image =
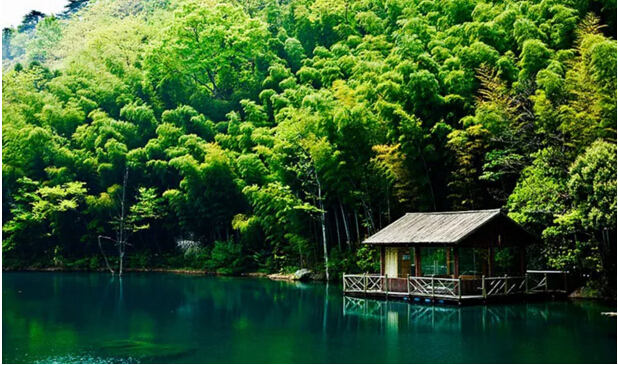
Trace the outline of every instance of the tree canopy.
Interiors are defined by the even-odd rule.
[[[131,0],[74,1],[58,17],[31,12],[17,29],[3,29],[3,255],[26,258],[48,257],[59,250],[67,256],[97,255],[96,236],[113,231],[125,171],[129,171],[126,192],[130,212],[144,218],[132,235],[129,252],[171,252],[182,242],[195,242],[215,268],[282,270],[304,266],[336,274],[366,265],[372,253],[363,248],[355,258],[360,241],[409,211],[434,211],[506,207],[513,218],[544,238],[533,262],[542,267],[566,268],[586,274],[615,273],[616,219],[616,2],[535,0],[444,0],[285,1],[169,0],[138,2]]]

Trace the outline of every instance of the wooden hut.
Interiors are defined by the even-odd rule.
[[[358,292],[405,296],[423,296],[435,298],[486,298],[493,295],[521,294],[530,291],[526,270],[526,245],[536,242],[536,237],[510,218],[501,209],[443,212],[408,213],[363,242],[381,248],[381,272],[377,274],[344,275],[344,291],[350,293]],[[540,283],[534,283],[535,289]]]
[[[367,244],[379,246],[381,250],[381,273],[393,278],[399,277],[432,275],[456,278],[460,276],[491,276],[509,274],[521,275],[525,273],[526,264],[525,255],[525,245],[535,242],[535,237],[511,219],[500,209],[486,210],[447,212],[408,213],[363,242]],[[497,253],[499,262],[496,262]]]

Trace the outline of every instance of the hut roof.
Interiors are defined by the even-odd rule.
[[[511,219],[500,209],[485,210],[442,212],[408,213],[399,219],[367,239],[364,243],[377,245],[418,244],[455,245],[464,240],[489,222],[497,218],[505,220],[507,224],[516,229],[520,229],[527,239],[534,237],[518,224]]]

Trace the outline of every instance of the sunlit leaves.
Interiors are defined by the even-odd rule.
[[[176,19],[171,26],[162,32],[160,41],[156,42],[148,57],[148,67],[155,87],[165,92],[177,103],[183,102],[174,96],[172,89],[168,92],[164,88],[179,86],[183,88],[193,87],[202,94],[193,94],[197,98],[210,97],[217,99],[228,99],[234,94],[253,93],[263,78],[261,64],[269,59],[266,41],[268,33],[266,26],[262,21],[249,17],[240,7],[224,3],[210,2],[186,1],[176,13]]]
[[[11,208],[11,214],[12,218],[3,225],[3,232],[5,236],[3,240],[3,249],[10,249],[21,243],[20,240],[27,240],[26,244],[31,244],[44,237],[56,237],[63,233],[59,231],[67,228],[62,219],[65,212],[76,211],[79,205],[84,202],[86,191],[85,183],[77,181],[54,186],[42,186],[37,182],[27,178],[23,178],[17,181],[19,185],[19,194]]]
[[[150,223],[163,218],[164,210],[163,211],[164,198],[157,193],[156,189],[140,187],[137,193],[136,203],[130,206],[130,213],[128,217],[128,222],[131,226],[131,230],[136,231],[150,228]]]
[[[526,40],[523,44],[521,59],[520,64],[522,68],[520,72],[520,78],[523,79],[535,76],[537,72],[544,68],[548,65],[552,52],[541,40]]]
[[[599,140],[593,143],[575,162],[570,168],[568,186],[574,201],[575,209],[580,217],[582,226],[587,229],[596,230],[612,227],[616,225],[616,151],[616,144],[605,142]]]
[[[126,203],[141,249],[171,248],[175,237],[189,237],[212,252],[211,267],[242,266],[247,262],[230,260],[229,255],[252,256],[257,267],[275,270],[303,265],[320,269],[318,257],[346,241],[346,249],[355,251],[355,244],[407,211],[496,208],[506,203],[515,218],[543,235],[545,243],[542,260],[552,266],[575,265],[578,259],[587,270],[599,264],[598,255],[581,258],[596,247],[595,231],[613,223],[610,172],[601,163],[616,140],[616,44],[610,19],[609,29],[590,10],[605,18],[611,3],[601,10],[583,3],[463,0],[311,1],[229,3],[217,0],[177,0],[169,2],[97,1],[66,19],[31,14],[20,28],[3,31],[3,185],[3,210],[8,220],[4,229],[24,235],[24,251],[44,253],[49,242],[62,238],[73,255],[84,254],[77,247],[115,228],[108,222],[118,215],[122,178],[129,169]],[[360,266],[372,267],[373,252],[361,251]],[[76,181],[88,186],[88,194],[74,191]],[[333,271],[349,254],[336,253]],[[53,217],[34,224],[38,216]]]

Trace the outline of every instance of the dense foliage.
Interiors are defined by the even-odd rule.
[[[534,250],[533,265],[595,274],[612,272],[615,289],[616,205],[616,3],[611,1],[537,0],[293,0],[279,1],[255,0],[74,1],[61,16],[28,15],[19,28],[3,30],[3,256],[33,259],[37,257],[83,257],[99,254],[97,236],[118,234],[120,221],[130,236],[127,254],[165,254],[181,248],[214,269],[278,271],[296,267],[329,268],[331,276],[346,270],[373,270],[375,253],[363,248],[357,257],[358,243],[406,212],[504,207],[544,241]]]

